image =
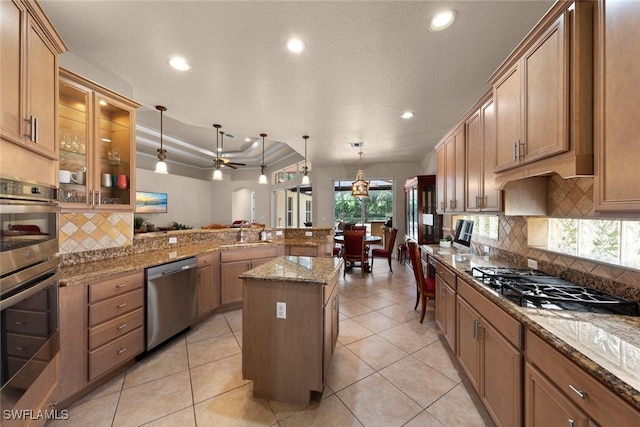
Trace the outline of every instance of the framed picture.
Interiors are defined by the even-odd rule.
[[[168,213],[167,197],[167,193],[136,191],[136,204],[135,213]]]

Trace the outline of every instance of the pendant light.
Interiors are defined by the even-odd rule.
[[[364,179],[364,174],[361,168],[362,150],[358,153],[359,155],[359,168],[356,175],[355,181],[352,182],[352,196],[357,197],[369,197],[368,190],[370,183]]]
[[[158,161],[155,168],[155,173],[164,174],[168,174],[167,167],[165,160],[166,158],[166,150],[163,149],[163,112],[167,110],[166,107],[159,105],[155,107],[160,113],[160,149],[157,150],[158,154]]]
[[[305,160],[304,159],[303,175],[301,184],[304,185],[309,185],[310,183],[310,179],[308,174],[307,159],[307,141],[309,137],[308,135],[304,135],[303,137],[305,144],[305,152],[304,156]]]
[[[259,184],[267,184],[268,182],[266,174],[266,168],[264,155],[265,141],[265,137],[268,135],[263,133],[259,135],[262,137],[262,159],[261,170],[261,174],[259,178]]]
[[[219,130],[222,126],[219,124],[214,124],[213,126],[216,130],[216,155],[215,168],[213,174],[213,180],[219,180],[217,181],[223,180],[223,177],[220,168],[219,151],[220,153],[219,146]]]

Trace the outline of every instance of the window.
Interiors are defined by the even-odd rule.
[[[640,268],[640,221],[594,219],[549,218],[548,223],[548,234],[547,245],[549,250],[594,260],[636,268]]]
[[[288,197],[287,200],[287,217],[286,226],[288,227],[292,226],[293,222],[293,197]]]
[[[499,220],[498,216],[492,215],[470,215],[458,216],[454,215],[452,218],[452,224],[455,225],[457,219],[474,220],[473,236],[475,241],[475,237],[485,237],[491,239],[497,240],[498,236]]]
[[[311,200],[306,200],[305,203],[305,222],[307,223],[311,223],[312,221],[311,204]]]
[[[275,183],[282,183],[293,180],[297,179],[301,179],[303,174],[304,160],[274,172],[273,175],[275,178]],[[311,173],[311,164],[307,159],[307,164],[308,172]]]
[[[393,217],[393,180],[370,179],[369,198],[360,198],[351,196],[352,181],[334,181],[334,217],[335,221],[342,221],[352,223],[359,223],[364,224],[373,221],[385,221]]]

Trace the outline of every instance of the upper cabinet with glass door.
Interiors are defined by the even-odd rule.
[[[135,136],[136,108],[140,105],[66,70],[60,68],[59,115],[60,158],[60,190],[59,195],[63,210],[83,210],[92,209],[133,211],[135,207]]]

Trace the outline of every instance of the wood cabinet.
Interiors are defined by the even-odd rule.
[[[69,182],[60,182],[60,200],[63,210],[80,209],[123,210],[133,212],[135,208],[135,137],[136,109],[139,104],[71,72],[60,68],[59,107],[60,170],[72,172]]]
[[[318,256],[318,247],[314,246],[288,246],[287,249],[289,256],[309,256],[314,257]]]
[[[405,224],[406,236],[416,241],[419,245],[426,244],[438,243],[442,235],[442,217],[437,212],[436,175],[422,175],[408,179],[405,183]]]
[[[220,264],[218,261],[218,253],[211,253],[198,256],[197,285],[197,312],[196,314],[197,320],[202,320],[207,317],[210,313],[221,305],[220,290]]]
[[[451,349],[455,352],[457,344],[456,335],[456,294],[457,280],[455,274],[441,263],[436,260],[436,273],[435,277],[436,283],[435,321],[445,338]]]
[[[45,417],[38,418],[37,415],[46,411],[49,413],[57,408],[60,392],[58,379],[59,363],[59,354],[49,362],[46,367],[29,388],[16,403],[11,410],[15,413],[17,411],[24,411],[23,415],[31,411],[32,419],[27,415],[26,419],[12,418],[8,419],[2,416],[2,425],[5,427],[37,427],[44,426],[46,421]]]
[[[252,248],[236,249],[220,252],[220,273],[221,295],[221,305],[225,305],[242,301],[243,291],[243,280],[237,277],[242,273],[258,266],[277,256],[277,248],[272,246],[261,248]]]
[[[628,427],[637,426],[640,419],[640,412],[632,407],[530,330],[527,330],[525,352],[527,360],[525,392],[526,426],[547,425],[571,425],[568,420],[573,420],[575,425],[592,425]],[[546,422],[552,419],[558,419],[558,424]],[[552,415],[549,411],[556,411]]]
[[[463,280],[458,280],[457,297],[457,346],[456,355],[470,382],[476,390],[496,424],[500,426],[522,426],[522,411],[521,407],[522,391],[522,358],[520,348],[522,340],[521,325]]]
[[[315,283],[288,281],[249,279],[244,279],[243,326],[243,343],[242,362],[243,378],[253,380],[254,397],[305,405],[309,403],[312,391],[322,392],[325,383],[329,365],[338,338],[338,269],[332,277],[325,283]],[[276,318],[276,303],[286,303],[286,318]]]
[[[453,130],[436,149],[444,152],[438,154],[437,175],[437,181],[443,180],[443,185],[442,192],[443,198],[438,196],[439,204],[437,207],[439,213],[452,212],[459,212],[464,211],[465,157],[465,133],[464,122]]]
[[[494,106],[490,91],[482,99],[479,106],[465,122],[466,134],[466,172],[465,211],[503,211],[502,190],[495,187],[494,174],[496,159],[496,151],[494,127]]]
[[[60,288],[60,337],[61,341],[60,360],[60,399],[65,401],[78,395],[100,381],[114,371],[132,361],[134,357],[144,351],[144,277],[142,271],[119,275],[84,285],[67,286]]]
[[[0,2],[0,37],[2,44],[0,51],[0,85],[2,92],[0,99],[0,148],[3,154],[0,159],[0,174],[4,176],[16,176],[26,178],[24,170],[29,170],[28,178],[53,185],[57,182],[56,161],[58,157],[57,130],[58,54],[66,51],[66,47],[37,2],[28,0],[11,0]]]
[[[593,4],[589,2],[558,2],[505,61],[491,78],[495,112],[496,172],[519,169],[496,177],[502,182],[523,177],[555,172],[565,177],[593,173],[592,102],[592,26]],[[544,162],[537,161],[552,158]]]
[[[640,162],[640,152],[637,147],[637,140],[640,133],[640,124],[635,113],[640,99],[636,76],[640,74],[640,58],[635,52],[640,41],[637,30],[640,23],[640,2],[599,1],[596,21],[595,66],[595,138],[596,156],[595,207],[597,211],[640,211],[640,187],[637,183],[637,167]]]

